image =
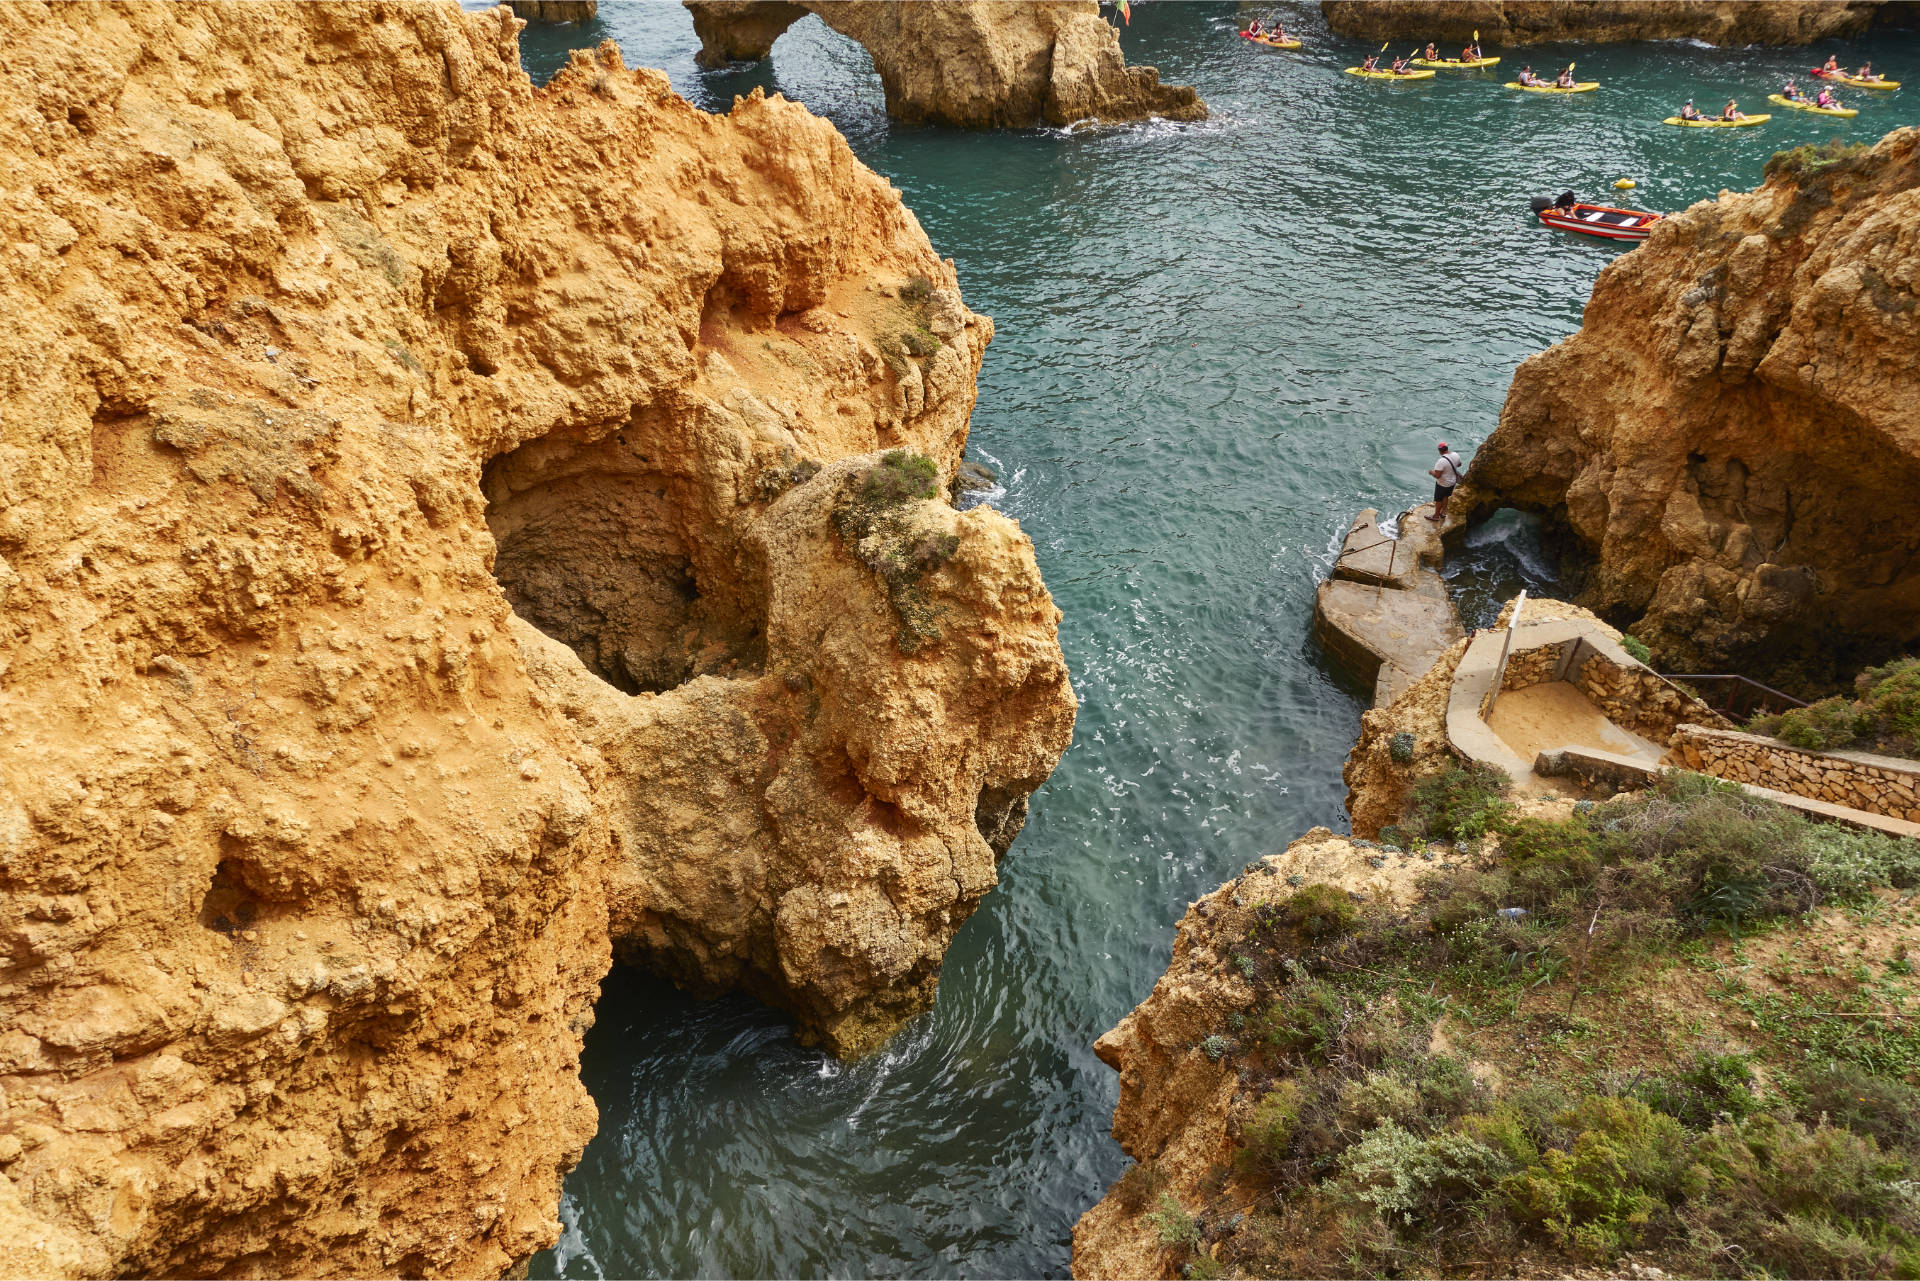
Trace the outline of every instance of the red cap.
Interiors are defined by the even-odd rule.
[[[1439,450],[1444,451],[1449,447],[1446,441],[1440,441],[1438,444]]]

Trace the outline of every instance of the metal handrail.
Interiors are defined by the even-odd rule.
[[[1663,674],[1661,678],[1673,682],[1717,682],[1730,683],[1722,705],[1714,710],[1730,714],[1742,693],[1750,693],[1749,705],[1774,710],[1768,707],[1769,699],[1788,708],[1802,708],[1808,706],[1807,702],[1740,674]]]

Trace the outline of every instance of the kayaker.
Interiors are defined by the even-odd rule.
[[[1575,87],[1576,82],[1573,77],[1573,67],[1571,63],[1559,74],[1555,82],[1557,88],[1568,89]]]
[[[1461,63],[1479,61],[1482,57],[1481,46],[1476,38],[1473,42],[1463,48],[1460,59]]]
[[[1804,96],[1795,79],[1790,76],[1782,90],[1782,96],[1793,102],[1803,101]]]
[[[1288,41],[1283,25],[1277,18],[1274,24],[1267,33],[1268,41],[1275,43],[1284,43]]]
[[[1842,74],[1836,56],[1830,55],[1821,69],[1822,73],[1827,74]]]
[[[1823,86],[1816,97],[1814,106],[1826,109],[1835,109],[1840,107],[1840,102],[1830,89]]]
[[[1243,37],[1251,39],[1260,37],[1265,33],[1260,19],[1256,16],[1251,22],[1248,28],[1241,33]]]
[[[1737,101],[1730,98],[1719,115],[1721,119],[1731,121],[1745,119],[1745,114],[1738,109]]]
[[[1523,86],[1536,86],[1539,82],[1529,64],[1520,70],[1517,75],[1517,82]]]
[[[1680,110],[1679,115],[1682,120],[1695,121],[1703,118],[1690,98]]]
[[[1440,61],[1436,45],[1431,42],[1425,47],[1424,58],[1428,61]]]
[[[1391,68],[1391,73],[1397,76],[1402,76],[1409,73],[1409,63],[1407,58],[1403,56],[1394,58]]]
[[[1880,74],[1873,72],[1870,62],[1859,68],[1855,75],[1855,79],[1866,81],[1878,81],[1884,79]]]
[[[1378,64],[1378,55],[1373,55],[1365,58],[1362,63],[1360,68],[1363,72],[1376,73],[1379,71]]]
[[[1434,513],[1427,519],[1437,523],[1445,520],[1447,505],[1452,493],[1464,476],[1465,464],[1458,454],[1450,450],[1448,443],[1443,441],[1438,443],[1439,458],[1428,473],[1435,478],[1434,503]]]

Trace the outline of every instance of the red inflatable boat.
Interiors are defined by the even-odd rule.
[[[1539,220],[1548,227],[1614,240],[1641,241],[1647,239],[1653,224],[1663,218],[1662,214],[1583,203],[1574,203],[1569,207],[1555,204],[1543,198],[1534,198],[1532,206]]]

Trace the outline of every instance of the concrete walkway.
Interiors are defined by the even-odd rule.
[[[1375,509],[1364,510],[1350,527],[1330,579],[1320,584],[1316,595],[1315,636],[1340,667],[1373,688],[1373,705],[1382,707],[1429,670],[1440,655],[1464,633],[1437,570],[1442,553],[1435,525],[1427,519],[1431,506],[1421,506],[1401,517],[1398,540],[1384,537]]]

